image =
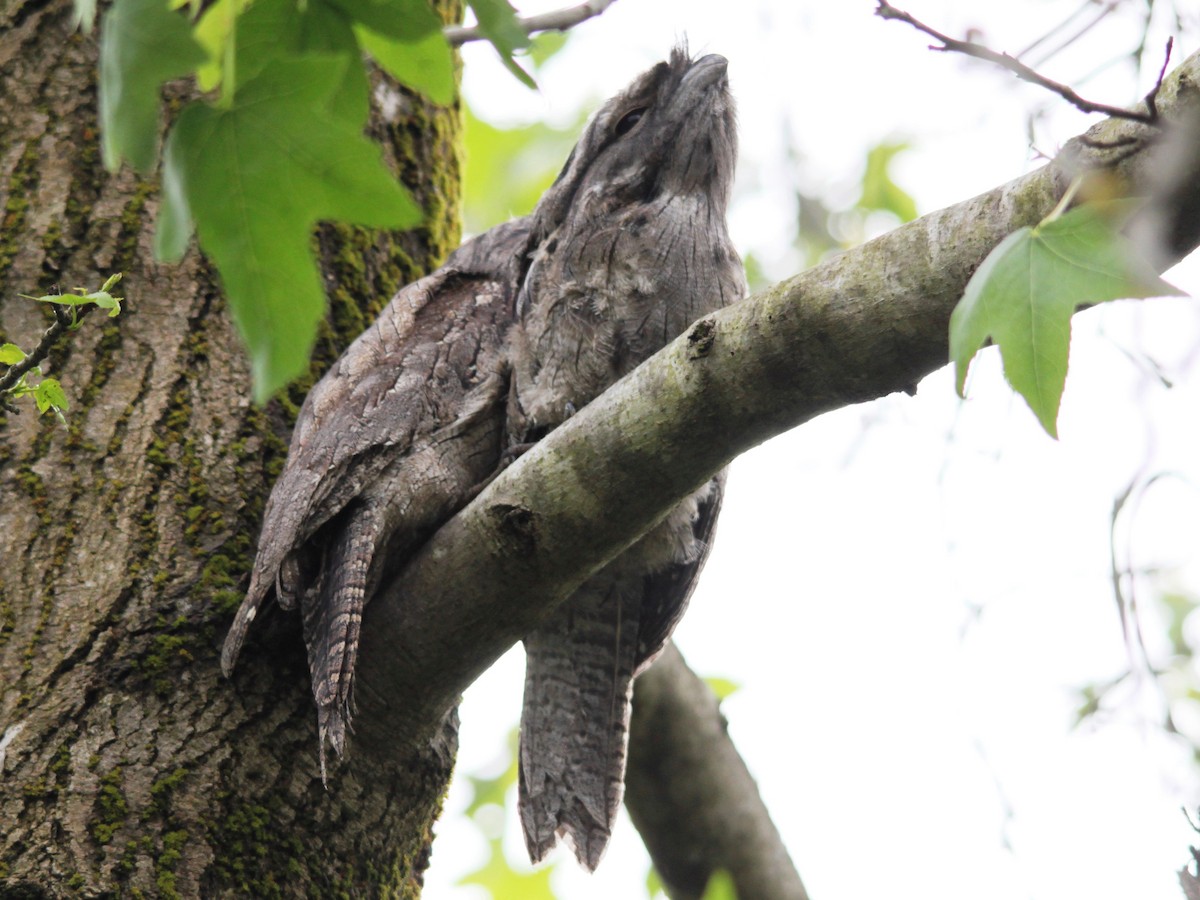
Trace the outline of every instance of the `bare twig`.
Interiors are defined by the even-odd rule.
[[[1052,48],[1044,52],[1038,60],[1038,64],[1044,63],[1081,38],[1098,25],[1121,5],[1119,0],[1112,0],[1101,8],[1093,18],[1086,22]],[[1069,23],[1066,22],[1016,55],[1019,59],[1028,57],[1032,50],[1047,40],[1057,31]],[[1090,3],[1085,6],[1095,6]]]
[[[940,45],[930,45],[930,49],[941,52],[956,52],[991,62],[1010,71],[1021,79],[1054,92],[1085,113],[1102,113],[1111,117],[1135,121],[1149,125],[1157,124],[1158,114],[1153,101],[1161,85],[1161,75],[1159,81],[1147,96],[1148,111],[1143,112],[1091,101],[1081,96],[1068,86],[1047,78],[1009,54],[998,52],[978,43],[954,39],[936,30],[884,0],[877,0],[876,15],[882,18],[902,21],[939,41]]]
[[[550,30],[565,31],[604,12],[615,0],[588,0],[580,5],[561,9],[538,15],[517,19],[519,24],[527,35]],[[443,32],[449,44],[456,46],[485,38],[477,25],[468,27],[460,26],[448,26]]]
[[[1157,97],[1162,85],[1170,59],[1173,48],[1173,36],[1168,38],[1165,50],[1163,62],[1158,77],[1154,86],[1148,93],[1145,98],[1145,102],[1151,115],[1157,119],[1158,115],[1157,104]]]
[[[18,363],[13,364],[0,380],[0,396],[18,384],[21,377],[31,370],[47,357],[50,350],[62,332],[83,319],[96,306],[72,307],[60,304],[51,304],[55,317],[55,322],[50,325],[33,351]]]
[[[1094,8],[1096,4],[1091,0],[1084,0],[1083,4],[1062,21],[1015,55],[1019,58],[1026,57],[1043,44],[1047,42],[1071,25],[1088,10]],[[1100,15],[1095,21],[1099,20],[1106,16],[1119,5],[1119,0],[1111,0],[1105,6]],[[1064,44],[1050,52],[1048,56],[1062,48]],[[1070,42],[1074,37],[1065,42]]]

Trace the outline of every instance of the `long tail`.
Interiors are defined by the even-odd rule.
[[[301,609],[314,697],[318,708],[319,751],[322,780],[326,779],[325,747],[327,742],[339,757],[343,754],[346,733],[352,718],[353,677],[358,648],[361,620],[367,593],[369,572],[379,534],[379,526],[369,509],[363,506],[353,506],[344,512],[344,518],[325,557],[321,582],[317,590],[304,591],[301,597]]]
[[[565,838],[581,864],[593,871],[602,858],[623,793],[632,681],[636,662],[640,592],[623,588],[600,575],[584,586],[535,631],[526,637],[527,669],[521,728],[518,807],[531,860],[541,861],[561,837]]]

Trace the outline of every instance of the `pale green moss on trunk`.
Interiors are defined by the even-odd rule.
[[[247,583],[266,495],[285,458],[289,423],[306,385],[261,409],[249,403],[248,368],[211,272],[192,252],[179,267],[155,265],[147,255],[158,185],[101,169],[95,127],[95,40],[72,32],[69,4],[28,6],[19,37],[0,14],[0,36],[18,42],[21,51],[0,62],[0,117],[12,125],[0,137],[0,337],[27,345],[36,336],[40,315],[16,295],[93,282],[98,275],[125,271],[126,314],[111,322],[96,317],[49,361],[72,400],[66,429],[28,414],[0,419],[0,499],[19,513],[0,541],[0,557],[22,561],[0,573],[0,662],[14,678],[0,688],[0,732],[20,724],[20,738],[11,742],[0,792],[0,896],[34,890],[54,896],[416,896],[449,775],[446,753],[433,752],[371,766],[360,758],[346,763],[327,793],[315,775],[315,729],[295,617],[266,615],[254,647],[230,682],[217,674],[217,648]],[[377,123],[372,131],[428,216],[421,227],[404,235],[330,225],[315,239],[330,290],[330,312],[308,383],[358,334],[401,285],[438,266],[459,242],[460,111],[406,102],[404,122]],[[459,3],[443,3],[443,15],[457,20]],[[359,818],[359,801],[374,812]]]

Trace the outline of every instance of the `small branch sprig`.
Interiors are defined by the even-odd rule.
[[[1173,48],[1173,39],[1168,39],[1164,61],[1156,83],[1144,99],[1147,107],[1145,112],[1096,102],[1084,98],[1067,85],[1049,79],[1008,53],[998,52],[976,42],[958,40],[942,33],[925,24],[908,13],[893,6],[885,0],[877,0],[876,15],[882,18],[903,21],[938,41],[941,45],[930,45],[930,49],[941,52],[956,52],[991,62],[1011,72],[1021,79],[1044,88],[1057,94],[1085,113],[1099,113],[1148,125],[1157,125],[1159,116],[1156,102]]]
[[[85,293],[83,288],[76,288],[76,293],[46,295],[39,297],[19,295],[27,299],[50,304],[56,319],[43,334],[34,350],[28,354],[12,343],[0,344],[0,365],[10,366],[0,379],[0,408],[10,413],[19,413],[19,408],[11,401],[25,395],[32,395],[40,414],[52,411],[60,421],[66,423],[62,412],[69,407],[64,391],[58,379],[42,376],[40,363],[46,359],[51,349],[64,332],[77,330],[86,316],[94,309],[106,309],[110,318],[120,314],[122,298],[112,296],[110,291],[122,278],[121,272],[109,277],[98,292]]]

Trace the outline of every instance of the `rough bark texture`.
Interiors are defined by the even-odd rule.
[[[0,338],[29,347],[47,325],[43,308],[16,296],[84,285],[94,289],[109,272],[123,271],[127,311],[116,321],[94,316],[52,355],[46,369],[64,381],[71,404],[66,428],[27,410],[0,423],[0,896],[400,896],[416,894],[452,761],[455,734],[452,716],[422,748],[377,759],[364,752],[334,775],[327,793],[317,777],[315,726],[298,628],[281,617],[266,624],[268,646],[230,682],[218,676],[217,645],[245,588],[266,491],[280,464],[290,420],[304,386],[262,411],[250,403],[248,366],[211,273],[193,250],[180,266],[156,266],[149,252],[157,189],[126,170],[109,176],[100,165],[96,128],[96,37],[72,33],[69,1],[0,4]],[[427,226],[406,235],[329,228],[317,239],[333,309],[319,342],[314,373],[328,364],[402,283],[437,265],[457,243],[459,113],[403,97],[393,120],[374,127],[388,157],[428,212]],[[448,20],[459,13],[456,0],[440,4]],[[377,80],[376,96],[396,89]]]
[[[626,806],[672,899],[700,898],[715,871],[724,870],[733,878],[738,897],[759,900],[809,900],[804,887],[759,795],[756,785],[730,738],[716,698],[705,683],[692,672],[672,644],[650,670],[637,680],[631,727]]]

